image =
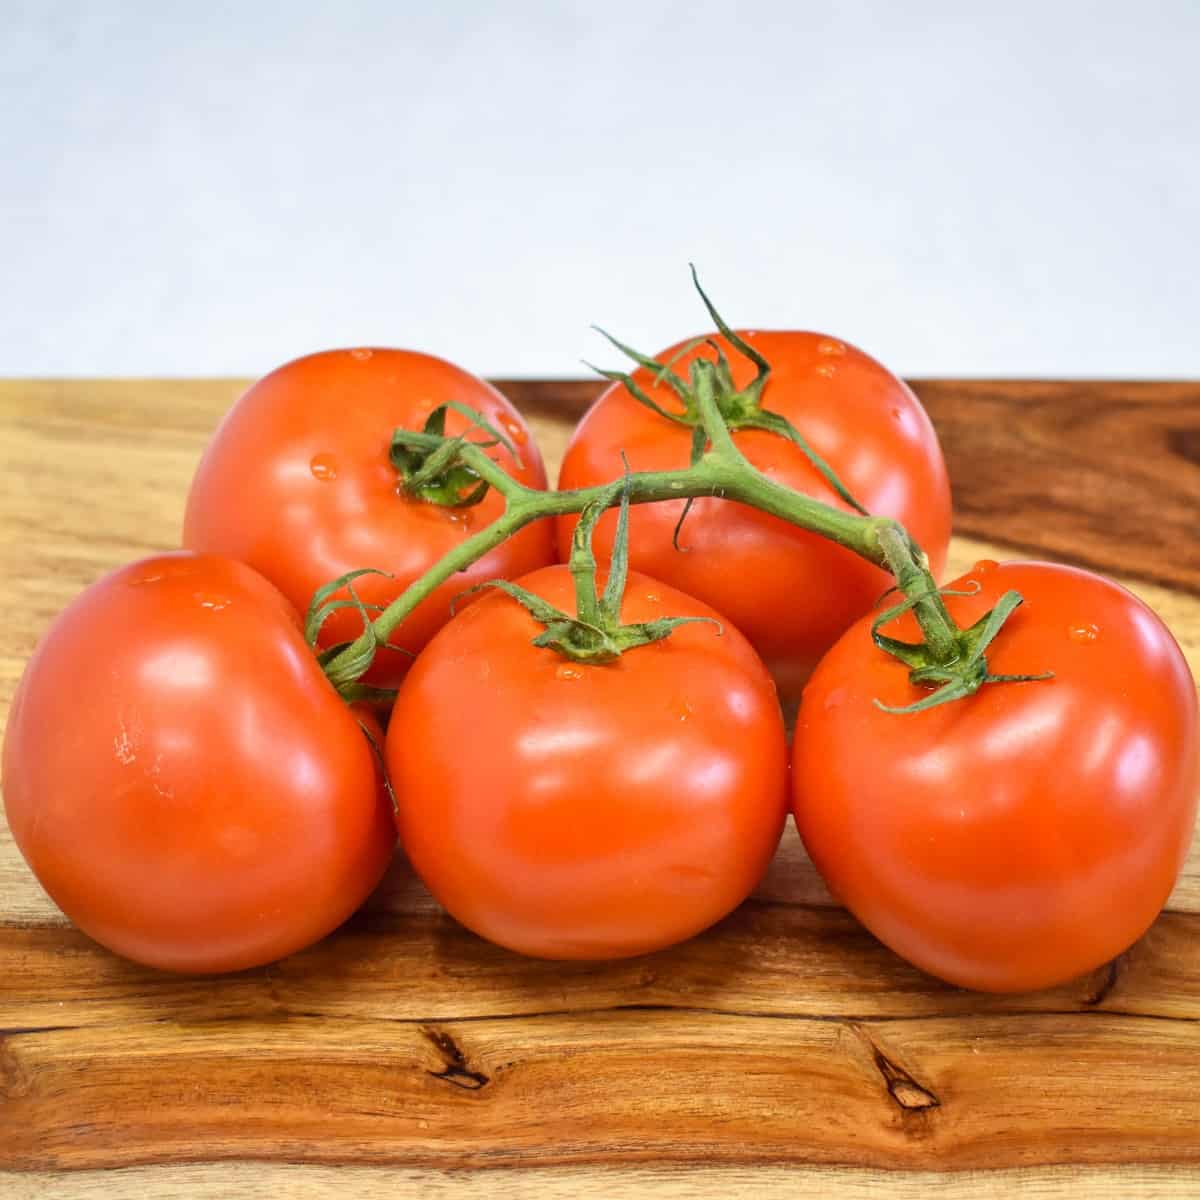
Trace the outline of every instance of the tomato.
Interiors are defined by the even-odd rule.
[[[403,494],[389,457],[390,437],[396,427],[421,428],[434,407],[453,401],[477,410],[512,442],[521,462],[499,445],[493,453],[512,475],[530,486],[545,487],[546,478],[540,455],[521,416],[494,388],[449,363],[427,355],[400,350],[362,349],[317,353],[282,366],[251,387],[226,416],[201,461],[188,498],[183,538],[186,547],[240,558],[271,580],[302,613],[319,587],[352,570],[375,567],[393,576],[364,575],[354,586],[365,602],[386,605],[441,557],[501,514],[504,499],[492,491],[474,508],[447,508]],[[545,520],[528,527],[441,587],[415,610],[392,637],[392,642],[416,653],[446,620],[454,597],[481,580],[519,575],[554,560],[553,530]],[[357,612],[344,608],[325,622],[320,641],[322,647],[350,640],[363,628]],[[407,668],[408,656],[386,649],[377,657],[367,681],[392,686]],[[470,427],[460,412],[447,413],[446,434],[454,436]]]
[[[329,685],[301,634],[299,616],[278,591],[248,567],[221,557],[177,553],[155,556],[115,571],[87,589],[55,621],[28,663],[10,710],[3,755],[3,794],[14,840],[47,892],[78,926],[109,949],[144,964],[184,972],[230,971],[269,962],[322,938],[354,911],[377,883],[392,857],[395,835],[390,803],[382,792],[378,761],[355,717]]]
[[[786,746],[775,690],[764,666],[738,632],[706,622],[678,627],[666,640],[628,651],[605,666],[571,662],[553,650],[530,645],[542,629],[514,599],[494,591],[453,619],[424,650],[401,687],[388,732],[387,763],[397,797],[398,827],[411,863],[434,895],[458,921],[488,939],[525,954],[560,959],[605,959],[640,954],[678,942],[709,926],[740,903],[759,881],[778,843],[786,810]],[[621,613],[626,623],[670,616],[713,616],[711,608],[645,576],[630,574]],[[567,567],[555,565],[522,578],[520,585],[574,615],[573,584]]]
[[[922,712],[898,715],[881,712],[872,701],[904,706],[927,694],[908,683],[906,668],[872,645],[869,617],[850,629],[823,660],[804,692],[794,743],[793,801],[797,826],[814,862],[837,897],[880,939],[910,962],[952,983],[990,991],[1017,991],[1053,985],[1095,968],[1122,952],[1145,931],[1168,898],[1188,851],[1196,813],[1197,707],[1195,687],[1181,652],[1158,617],[1123,588],[1087,571],[1037,563],[982,564],[952,587],[982,585],[977,596],[947,598],[947,607],[961,626],[980,618],[1008,588],[1026,597],[987,650],[989,669],[998,674],[1055,673],[1051,681],[985,684],[974,696]],[[916,640],[916,625],[908,615],[885,628],[887,634]]]
[[[684,501],[638,506],[631,514],[631,565],[706,601],[737,625],[770,666],[785,694],[795,693],[822,654],[850,623],[867,611],[891,582],[887,575],[841,547],[774,517],[715,497],[695,502],[680,535],[681,553],[671,546]],[[770,362],[773,371],[762,395],[762,406],[786,417],[830,465],[856,499],[874,514],[897,517],[923,546],[936,573],[942,568],[950,534],[950,500],[946,472],[934,430],[914,393],[876,361],[840,341],[810,332],[745,332],[740,334]],[[618,382],[603,392],[578,425],[567,448],[558,482],[563,489],[594,485],[619,476],[624,451],[634,471],[675,469],[688,465],[693,431],[644,407]],[[734,442],[754,465],[780,482],[848,511],[799,447],[778,434],[756,430],[735,431]],[[651,398],[670,412],[682,407],[666,384],[655,385],[651,373],[640,367],[633,376]],[[735,386],[745,388],[755,373],[750,361],[719,335],[713,338],[731,359]],[[596,554],[610,556],[616,516],[609,514],[598,526]],[[565,560],[576,518],[570,515],[558,521],[559,553]],[[702,347],[680,357],[674,371],[685,378],[689,362],[712,351]],[[681,343],[656,357],[666,363],[687,343]]]

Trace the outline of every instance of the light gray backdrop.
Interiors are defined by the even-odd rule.
[[[431,349],[483,374],[580,374],[579,357],[606,357],[588,323],[601,322],[651,350],[704,327],[685,275],[689,257],[737,324],[818,327],[855,341],[905,373],[1200,377],[1200,2],[810,2],[332,3],[196,3],[0,0],[0,374],[259,373],[296,354],[332,345],[389,344]]]

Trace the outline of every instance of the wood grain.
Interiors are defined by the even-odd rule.
[[[1200,1020],[1200,977],[1195,970],[1200,917],[1167,912],[1121,960],[1054,989],[1017,995],[979,996],[943,984],[900,961],[841,910],[785,907],[752,900],[702,937],[664,952],[612,964],[555,963],[524,959],[486,945],[439,912],[386,919],[360,912],[333,938],[275,965],[215,980],[161,974],[115,958],[71,927],[6,927],[0,940],[0,1030],[17,1034],[54,1027],[107,1028],[161,1019],[195,1022],[313,1017],[416,1021],[566,1015],[629,1008],[761,1017],[902,1020],[906,1018],[1033,1014],[1121,1015]]]
[[[1200,1040],[1189,1022],[1106,1016],[966,1016],[881,1023],[804,1018],[777,1020],[709,1013],[606,1011],[579,1015],[436,1022],[288,1017],[273,1021],[184,1023],[167,1020],[108,1028],[37,1031],[6,1038],[0,1065],[6,1087],[3,1167],[73,1168],[230,1158],[462,1166],[620,1162],[846,1163],[890,1169],[981,1168],[998,1164],[1196,1162],[1200,1157],[1195,1081],[1200,1072]],[[1119,1096],[1096,1091],[1114,1063],[1123,1064]]]
[[[492,1168],[482,1173],[442,1168],[426,1169],[244,1163],[220,1163],[57,1172],[0,1172],[0,1193],[8,1200],[106,1200],[112,1196],[151,1197],[158,1200],[240,1200],[266,1196],[300,1200],[352,1197],[356,1200],[403,1200],[409,1196],[429,1200],[581,1200],[652,1196],[659,1200],[698,1200],[707,1196],[730,1200],[752,1195],[760,1200],[822,1200],[835,1195],[841,1200],[977,1200],[1011,1194],[1032,1200],[1195,1200],[1195,1173],[1173,1166],[1028,1168],[1007,1171],[883,1172],[843,1166],[801,1168],[765,1165],[750,1168],[679,1166],[639,1169],[603,1167],[575,1168]]]
[[[168,976],[117,960],[69,926],[33,881],[0,821],[0,1196],[445,1194],[731,1196],[960,1196],[1016,1190],[1027,1196],[1200,1194],[1200,854],[1195,849],[1165,914],[1121,961],[1062,987],[1021,997],[981,997],[945,986],[898,961],[834,904],[790,831],[754,900],[705,935],[662,954],[610,965],[541,963],[512,956],[477,940],[439,912],[401,857],[363,910],[324,943],[271,967],[217,980]],[[1200,385],[921,381],[916,386],[941,429],[961,517],[950,570],[1020,547],[1113,570],[1166,617],[1200,675],[1200,545],[1190,532],[1196,515]],[[38,635],[78,589],[120,562],[176,542],[187,481],[208,434],[242,385],[237,381],[110,381],[0,381],[0,591],[10,617],[0,637],[0,712]],[[552,464],[596,384],[508,382]]]

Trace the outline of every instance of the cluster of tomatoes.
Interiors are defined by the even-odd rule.
[[[463,405],[505,435],[491,453],[515,480],[544,489],[546,473],[524,418],[498,391],[449,363],[413,352],[363,349],[317,354],[288,364],[256,383],[226,416],[199,466],[188,500],[182,551],[137,561],[96,582],[62,613],[33,654],[14,700],[4,748],[3,791],[14,838],[45,889],[82,929],[115,952],[167,970],[226,971],[262,964],[311,944],[352,914],[381,879],[399,841],[419,875],[450,914],[481,935],[520,952],[556,958],[608,958],[650,952],[698,933],[737,906],[757,884],[777,846],[790,807],[810,854],[835,895],[894,950],[942,979],[1005,991],[1053,984],[1103,963],[1139,937],[1167,899],[1190,843],[1196,800],[1197,695],[1184,658],[1158,617],[1119,586],[1086,572],[1041,563],[981,564],[947,591],[949,613],[965,628],[1014,587],[1026,598],[988,652],[996,673],[1053,672],[1047,683],[990,685],[967,699],[905,716],[883,711],[921,698],[904,665],[872,642],[872,611],[891,579],[846,549],[768,514],[712,496],[697,500],[680,532],[682,499],[635,506],[629,517],[629,575],[620,609],[624,622],[704,617],[606,663],[577,662],[534,640],[544,630],[526,608],[498,590],[454,600],[485,580],[506,579],[571,614],[577,592],[565,564],[577,516],[533,522],[427,596],[375,658],[366,682],[398,691],[391,712],[345,703],[324,674],[317,654],[362,632],[362,610],[349,603],[331,612],[310,645],[302,616],[319,587],[359,567],[358,596],[374,612],[504,510],[495,489],[471,506],[441,505],[404,492],[387,450],[394,427],[419,429],[436,408]],[[836,339],[800,332],[741,334],[773,368],[761,404],[799,429],[866,510],[902,521],[940,571],[949,541],[952,509],[935,431],[914,395],[876,361]],[[694,443],[669,375],[644,368],[606,390],[573,432],[558,483],[583,488],[633,472],[684,468]],[[800,447],[766,428],[733,432],[746,459],[771,479],[849,511]],[[754,367],[725,337],[664,351],[678,379],[696,355],[727,354],[740,388]],[[790,751],[777,696],[803,694]],[[597,556],[612,556],[616,513],[605,514],[594,533]],[[447,434],[470,428],[456,406],[446,411]]]

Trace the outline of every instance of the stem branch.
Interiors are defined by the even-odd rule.
[[[626,476],[630,504],[718,496],[740,502],[829,539],[893,574],[901,591],[916,601],[914,608],[933,657],[949,663],[957,656],[957,630],[938,594],[924,556],[900,524],[890,519],[844,512],[768,478],[747,461],[734,444],[701,371],[697,380],[698,407],[710,445],[699,461],[690,467],[671,471],[632,473]],[[452,550],[414,582],[373,621],[375,636],[385,643],[410,613],[453,575],[462,572],[533,521],[579,512],[599,500],[615,504],[620,497],[610,484],[564,491],[539,491],[514,480],[480,448],[468,444],[458,449],[459,460],[505,497],[505,510],[499,517]],[[331,676],[340,677],[352,650],[350,646],[325,666]]]

